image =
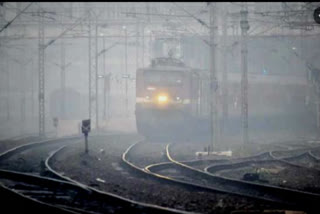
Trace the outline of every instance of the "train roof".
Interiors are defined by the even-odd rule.
[[[195,70],[190,67],[186,66],[181,60],[173,58],[167,58],[164,57],[160,58],[156,58],[151,60],[151,64],[147,67],[139,69],[142,70],[153,70],[162,71],[171,70],[185,72],[190,72]]]

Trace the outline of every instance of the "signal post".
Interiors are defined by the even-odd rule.
[[[82,123],[82,133],[84,134],[85,138],[85,152],[87,155],[88,151],[88,135],[91,130],[91,120],[89,119],[87,120],[83,120]]]

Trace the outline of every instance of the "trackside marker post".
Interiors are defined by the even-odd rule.
[[[55,127],[56,137],[58,134],[58,130],[57,130],[59,122],[59,119],[56,117],[54,117],[53,120],[53,126]]]
[[[83,120],[82,123],[82,133],[84,134],[85,138],[85,153],[88,153],[88,133],[90,132],[91,128],[90,122],[91,123],[90,119],[87,120]]]

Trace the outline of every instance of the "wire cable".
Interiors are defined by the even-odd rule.
[[[10,21],[0,30],[0,33],[10,26],[20,15],[30,7],[33,3],[32,1],[28,6],[27,6],[18,14]]]

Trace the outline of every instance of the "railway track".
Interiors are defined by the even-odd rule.
[[[233,168],[235,168],[248,165],[248,164],[261,161],[264,162],[275,160],[278,160],[282,162],[288,162],[290,164],[295,165],[290,161],[294,161],[300,158],[308,157],[317,163],[320,159],[316,155],[312,153],[312,150],[319,148],[319,146],[309,147],[304,147],[300,144],[293,144],[290,140],[290,143],[285,141],[281,143],[283,145],[275,145],[278,147],[282,149],[282,150],[270,151],[265,151],[258,154],[249,156],[234,158],[228,158],[218,159],[214,157],[210,159],[199,159],[183,161],[178,161],[185,164],[191,167],[201,170],[207,171],[206,169],[212,168],[213,171],[226,168],[229,164]],[[279,153],[283,152],[288,153],[287,156],[282,157],[278,157],[274,154]],[[286,150],[283,151],[284,147]]]
[[[183,160],[185,159],[178,161],[198,169],[203,170],[209,166],[212,165],[226,164],[231,163],[235,163],[245,161],[256,160],[254,161],[265,160],[270,160],[275,159],[270,152],[271,148],[270,146],[272,145],[272,148],[279,148],[279,150],[292,151],[308,150],[308,148],[313,148],[311,147],[306,148],[300,143],[306,141],[306,139],[303,140],[298,140],[282,141],[282,142],[275,144],[277,143],[262,144],[260,144],[267,148],[265,148],[261,151],[256,151],[258,154],[251,155],[242,157],[243,156],[232,158],[220,158],[216,156],[214,156],[209,159],[202,159],[201,157],[193,160]],[[311,141],[307,143],[314,143],[319,141]],[[294,155],[289,155],[290,157]]]
[[[60,139],[50,139],[43,141],[30,143],[16,147],[15,147],[0,154],[0,168],[7,170],[20,172],[29,173],[36,175],[45,175],[46,173],[44,163],[45,159],[51,151],[56,149],[62,145],[72,144],[80,142],[80,137],[68,137]]]
[[[149,164],[151,165],[145,164],[145,167],[137,166],[140,164],[133,163],[134,157],[132,157],[131,150],[135,148],[139,144],[132,144],[123,154],[122,159],[125,164],[131,168],[135,170],[136,173],[147,178],[154,179],[166,184],[171,184],[183,187],[190,191],[207,192],[223,195],[228,195],[227,198],[233,198],[237,197],[246,198],[246,200],[251,201],[248,203],[256,203],[260,204],[267,203],[272,204],[273,208],[277,207],[277,209],[299,209],[294,203],[288,203],[284,200],[274,200],[270,198],[262,197],[265,193],[258,195],[252,196],[254,195],[246,193],[247,189],[243,188],[244,192],[238,192],[233,188],[226,188],[227,184],[221,182],[218,184],[210,183],[208,179],[204,179],[201,172],[200,176],[195,172],[190,173],[182,169],[174,163],[170,161],[170,156],[167,152],[168,161],[159,163]],[[166,150],[168,152],[168,146]],[[184,162],[190,162],[189,160]]]
[[[0,141],[16,141],[28,138],[30,138],[39,137],[35,134],[31,134],[31,133],[29,134],[23,134],[9,138],[0,139]]]
[[[175,160],[171,157],[168,144],[167,149],[167,153],[169,160],[181,169],[187,173],[196,174],[198,178],[205,179],[211,185],[217,186],[218,183],[223,189],[232,191],[243,194],[248,194],[253,197],[275,201],[280,203],[289,204],[296,206],[300,209],[307,209],[310,211],[315,209],[320,199],[320,195],[308,192],[279,187],[263,184],[259,184],[251,182],[235,179],[225,177],[209,173],[208,167],[203,171],[194,168],[182,163]],[[220,164],[214,166],[216,170],[220,170],[225,169],[232,170],[236,168],[241,167],[250,163],[265,163],[276,162],[279,160],[274,160],[266,159],[258,160],[256,155],[253,159],[247,158],[248,160],[238,162],[229,164]],[[264,156],[263,153],[260,157]],[[271,158],[273,156],[270,154]]]
[[[300,152],[300,154],[282,159],[277,158],[272,154],[275,152],[269,152],[268,156],[273,159],[268,158],[264,160],[257,160],[256,157],[243,161],[238,161],[225,164],[216,164],[205,168],[205,172],[199,171],[185,164],[176,161],[169,157],[169,159],[177,165],[185,169],[190,172],[197,172],[202,173],[204,177],[209,177],[205,175],[211,176],[212,180],[223,181],[229,184],[230,186],[235,185],[241,185],[242,187],[246,187],[247,191],[254,189],[258,190],[262,192],[268,193],[270,195],[264,195],[263,197],[270,196],[278,201],[279,200],[290,202],[290,201],[294,204],[303,204],[298,208],[308,209],[306,210],[312,211],[316,210],[317,202],[319,202],[320,196],[319,194],[285,188],[262,184],[259,184],[251,182],[229,178],[214,174],[212,173],[222,170],[232,170],[252,164],[263,163],[269,163],[273,162],[276,163],[280,162],[281,163],[288,164],[295,167],[303,167],[298,165],[288,162],[288,160],[292,160],[302,157],[301,151],[312,149],[314,148],[300,148],[293,151]],[[169,151],[169,147],[167,147],[168,154],[170,157]]]
[[[29,138],[38,137],[38,135],[34,133],[24,133],[26,134],[21,134],[16,136],[5,138],[0,138],[0,141],[17,141],[22,139]]]
[[[283,163],[295,167],[302,168],[306,168],[312,170],[319,171],[320,173],[320,158],[313,154],[312,152],[314,149],[318,149],[319,148],[315,148],[307,151],[303,152],[299,154],[282,157],[275,154],[277,152],[270,152],[271,157],[274,159],[278,160]]]
[[[28,142],[33,142],[43,140],[45,139],[38,136],[30,134],[23,134],[25,135],[21,135],[10,138],[5,138],[7,139],[0,140],[0,154],[5,151],[23,144],[25,144]]]
[[[173,159],[170,154],[169,145],[166,146],[166,153],[168,160],[167,162],[152,164],[144,167],[139,167],[128,160],[133,159],[130,155],[130,150],[137,145],[131,145],[123,155],[123,161],[129,166],[145,176],[156,178],[156,179],[185,186],[186,188],[227,193],[228,194],[245,196],[254,199],[277,203],[284,205],[284,207],[289,208],[306,210],[312,212],[315,210],[320,199],[320,195],[307,192],[299,191],[290,189],[258,184],[234,179],[227,178],[220,176],[214,175],[208,172],[203,171],[190,166],[187,164],[195,165],[199,164],[199,160],[179,162]],[[220,160],[220,164],[217,164],[220,168],[229,165],[233,165],[238,167],[246,164],[250,161],[278,161],[276,160],[272,160],[272,155],[269,153],[261,153],[261,154],[250,157],[241,158],[237,163],[230,164],[230,160]],[[221,164],[228,162],[229,164]]]
[[[72,180],[60,174],[52,169],[49,164],[51,158],[64,148],[67,141],[79,141],[79,136],[69,138],[49,140],[41,142],[33,143],[17,147],[5,152],[0,155],[0,162],[4,162],[10,159],[15,158],[28,150],[29,153],[37,149],[42,148],[42,152],[46,154],[47,152],[43,152],[43,148],[51,151],[44,162],[47,177],[36,175],[41,173],[41,165],[31,173],[22,172],[18,172],[15,166],[11,170],[5,169],[0,169],[0,192],[11,195],[11,199],[17,201],[21,204],[27,206],[34,205],[33,211],[51,213],[140,213],[188,213],[165,208],[150,204],[141,203],[126,199],[113,194],[97,190],[93,188]],[[11,203],[6,205],[12,209],[17,203]],[[39,157],[35,158],[39,161]]]
[[[278,163],[276,162],[282,163],[293,166],[294,167],[308,168],[309,167],[298,165],[299,164],[294,164],[293,161],[303,158],[309,158],[317,163],[319,160],[316,156],[311,153],[312,149],[316,149],[320,147],[318,145],[317,147],[311,148],[301,148],[293,150],[285,151],[286,150],[277,151],[273,151],[265,152],[261,154],[255,156],[242,158],[238,158],[234,160],[229,160],[222,162],[224,163],[215,162],[212,164],[208,164],[206,167],[202,168],[205,172],[215,173],[222,170],[230,170],[239,168],[247,166],[251,164],[268,163],[268,162],[273,163],[271,162]],[[275,153],[282,153],[286,154],[286,155],[278,157]]]

